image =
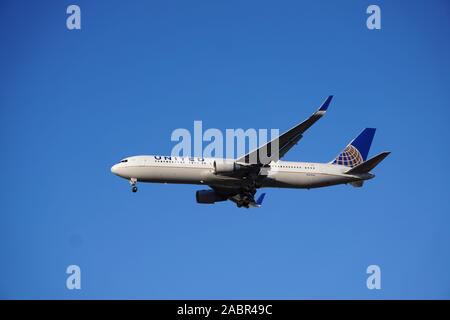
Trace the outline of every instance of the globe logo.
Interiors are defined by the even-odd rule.
[[[346,166],[353,167],[363,162],[363,161],[362,157],[360,153],[354,146],[350,145],[348,145],[344,150],[333,162],[333,164],[345,165]]]

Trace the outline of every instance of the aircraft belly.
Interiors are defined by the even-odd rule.
[[[127,168],[124,178],[135,178],[139,181],[148,182],[190,184],[203,184],[215,186],[225,186],[238,187],[242,185],[242,180],[238,178],[224,175],[217,175],[213,173],[211,168],[193,167],[179,167],[137,166]],[[314,188],[346,183],[353,181],[352,177],[348,177],[337,174],[310,172],[278,172],[270,172],[268,176],[261,181],[261,187],[267,187],[290,188]]]
[[[243,181],[239,178],[229,176],[221,175],[217,175],[211,172],[210,172],[204,179],[207,184],[213,186],[220,186],[237,187],[241,187],[243,183]]]
[[[348,180],[346,178],[338,175],[322,174],[315,174],[310,177],[311,178],[310,183],[310,188],[315,188],[328,186],[340,184],[344,183]]]
[[[277,173],[270,174],[263,184],[264,187],[294,188],[314,188],[333,185],[344,183],[348,182],[346,178],[338,175],[325,174],[321,173],[293,172],[275,172]]]

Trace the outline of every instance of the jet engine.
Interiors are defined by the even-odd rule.
[[[235,162],[215,161],[214,162],[214,173],[217,174],[228,174],[233,173],[240,170],[243,166]]]
[[[200,191],[196,191],[196,199],[197,203],[208,204],[212,204],[216,202],[228,200],[224,197],[219,195],[213,190],[198,190]]]

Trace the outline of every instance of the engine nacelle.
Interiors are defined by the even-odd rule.
[[[214,161],[214,173],[217,174],[229,174],[237,171],[241,169],[243,166],[234,162],[216,161]]]
[[[212,204],[216,202],[228,200],[224,197],[219,195],[213,190],[198,190],[200,191],[196,191],[196,199],[197,203],[208,204]]]

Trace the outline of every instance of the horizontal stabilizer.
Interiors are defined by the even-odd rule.
[[[373,168],[374,168],[390,154],[390,152],[383,152],[366,161],[354,167],[345,173],[348,174],[362,174],[370,172]]]

